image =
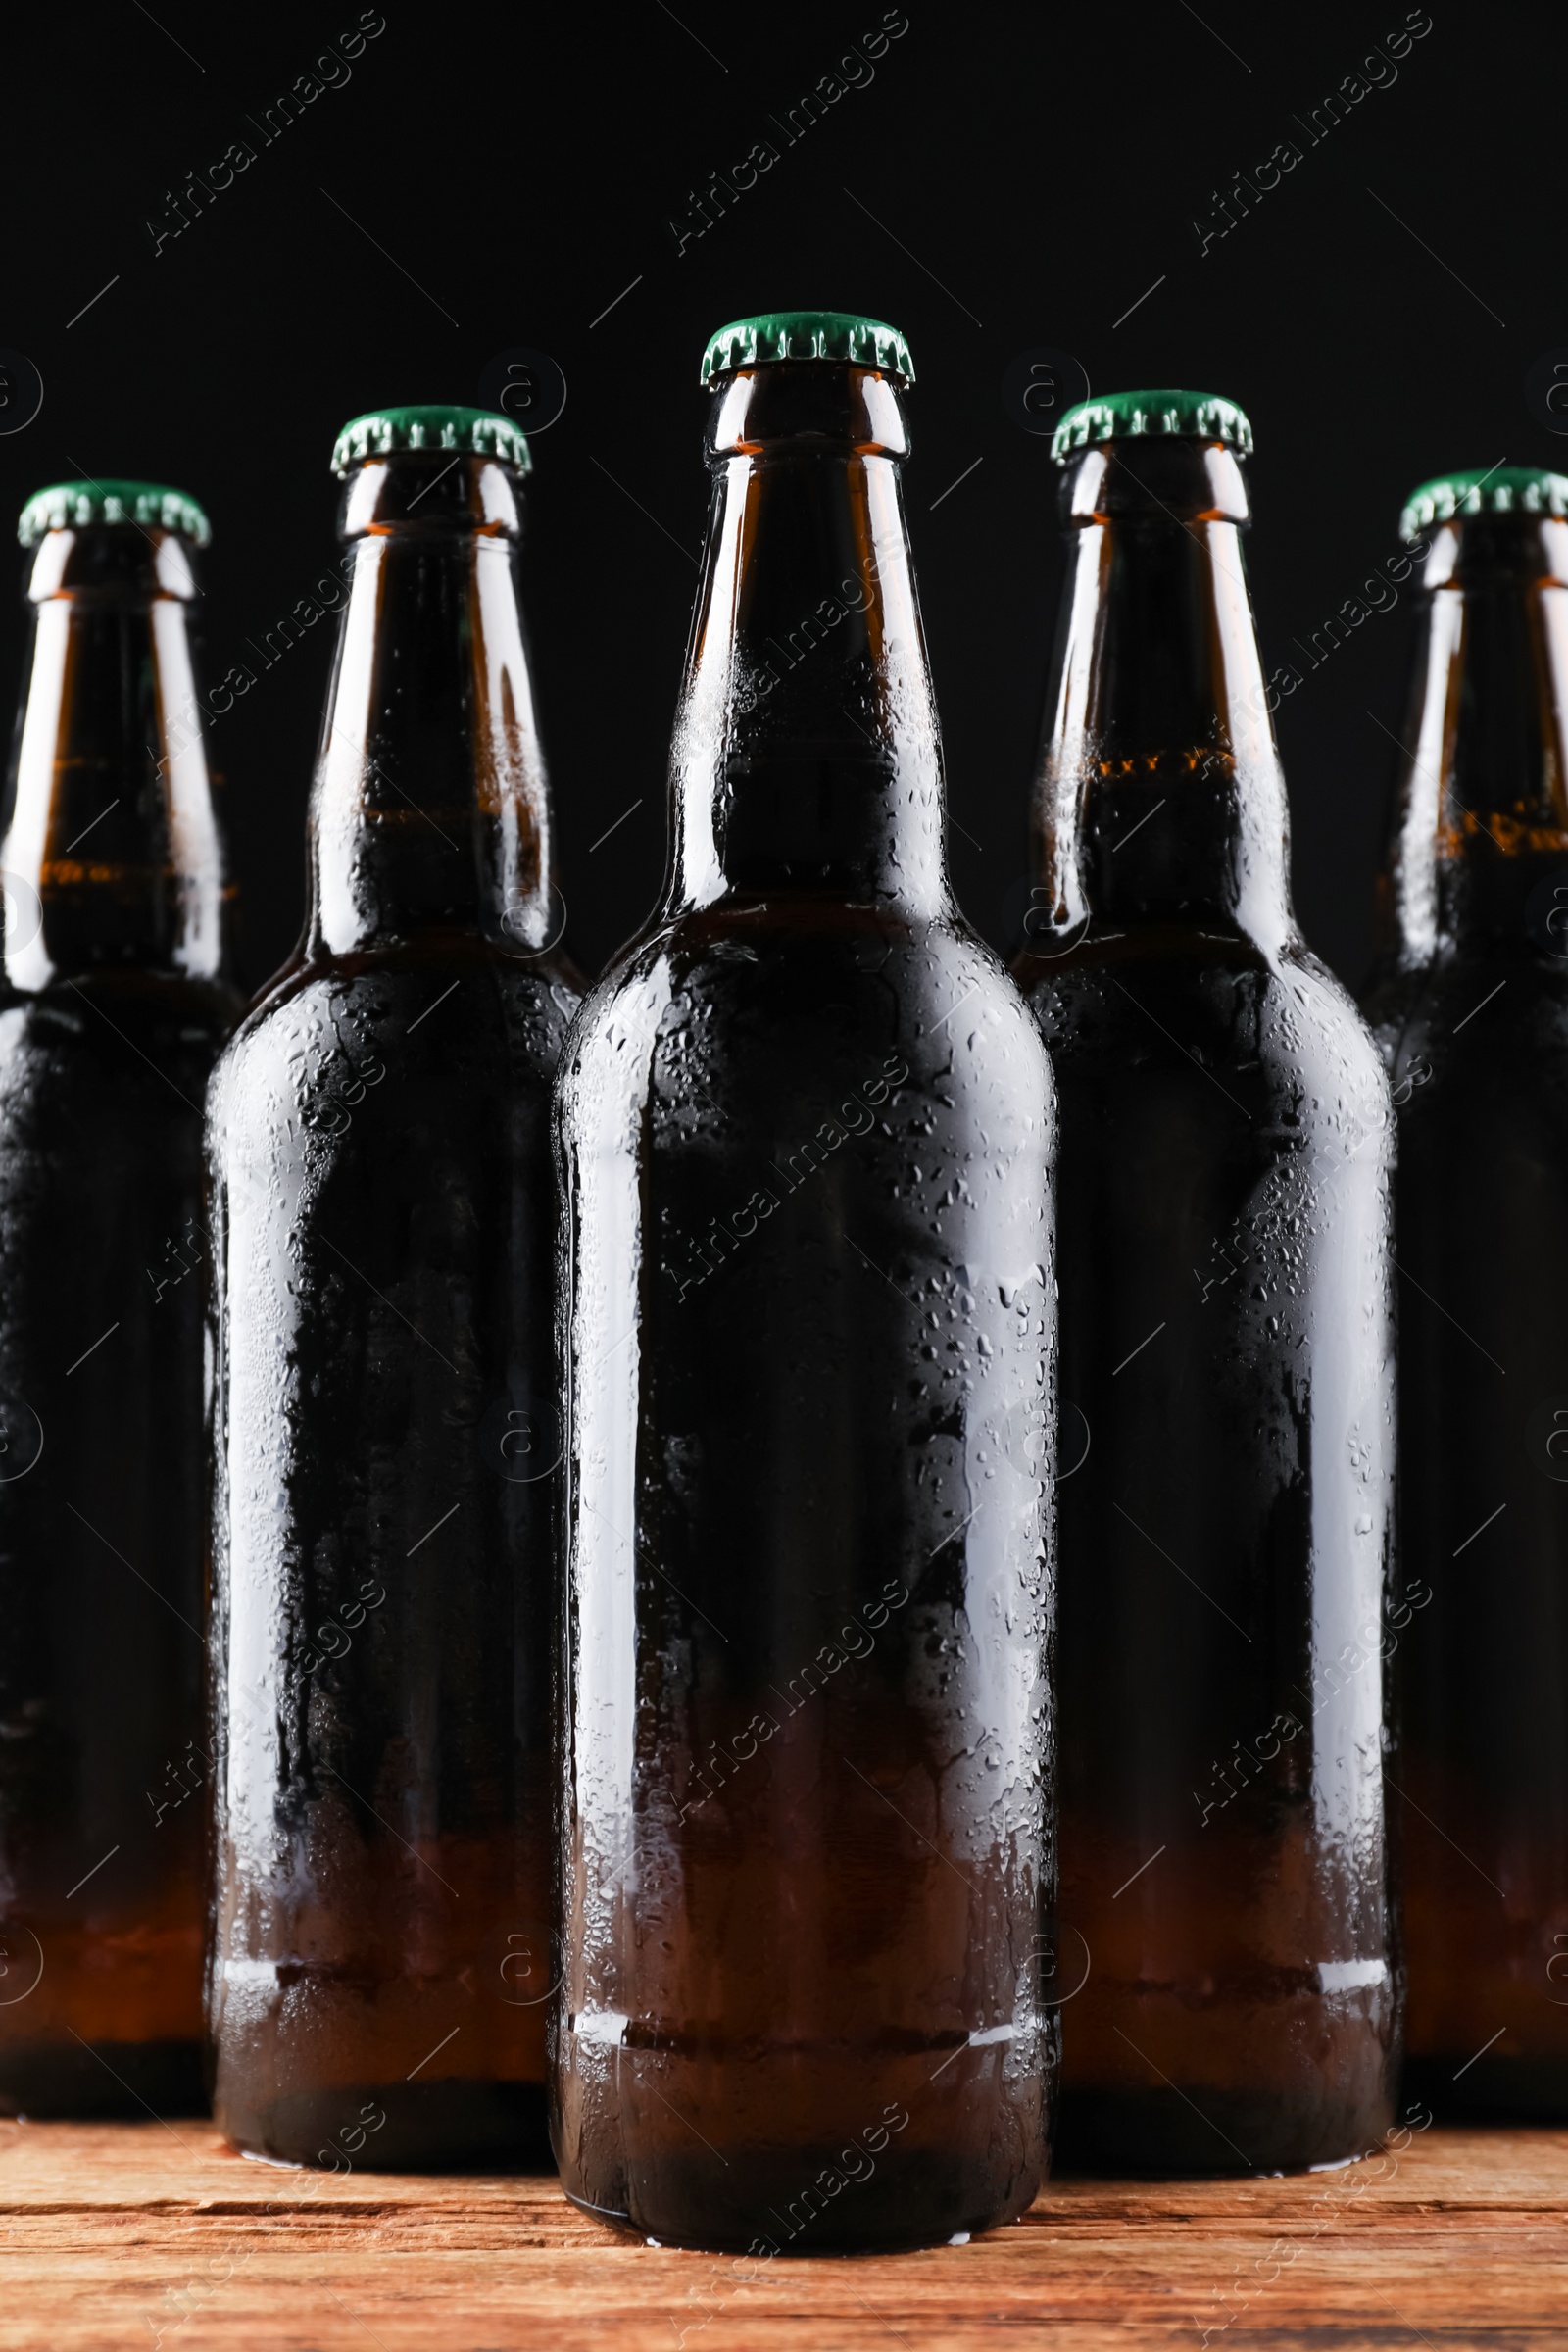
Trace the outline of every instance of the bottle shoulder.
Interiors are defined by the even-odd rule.
[[[838,906],[808,924],[794,919],[796,909],[744,905],[688,912],[650,927],[615,957],[587,995],[571,1039],[574,1053],[644,1014],[651,1002],[676,1005],[676,1019],[734,1021],[747,1031],[765,1019],[784,1034],[844,1025],[847,1018],[872,1010],[940,1036],[965,1013],[1015,1027],[1021,1042],[1030,1036],[1022,998],[999,956],[956,912],[928,920],[907,919],[877,908]]]
[[[55,981],[34,992],[0,984],[0,1097],[7,1107],[17,1108],[24,1092],[32,1107],[49,1093],[67,1090],[79,1102],[83,1091],[110,1085],[126,1102],[142,1095],[162,1112],[178,1113],[180,1102],[199,1113],[206,1081],[240,1014],[241,999],[225,982],[112,965]]]
[[[721,1099],[770,1099],[851,1086],[896,1062],[906,1082],[959,1096],[1006,1098],[1025,1120],[1050,1120],[1054,1078],[1038,1028],[997,955],[956,913],[920,923],[875,908],[840,905],[804,923],[797,907],[722,906],[688,912],[648,929],[613,963],[583,1004],[564,1055],[561,1088],[568,1121],[592,1099],[610,1096],[626,1107],[654,1093],[697,1086]]]
[[[1429,1110],[1435,1100],[1461,1098],[1467,1102],[1498,1104],[1523,1096],[1538,1105],[1568,1097],[1568,961],[1546,956],[1484,951],[1446,954],[1382,976],[1366,999],[1366,1010],[1393,1079],[1396,1103]]]
[[[1296,937],[1268,948],[1240,934],[1164,927],[1085,941],[1054,959],[1025,954],[1013,963],[1068,1093],[1087,1088],[1102,1099],[1145,1083],[1209,1082],[1193,1097],[1225,1117],[1225,1097],[1259,1131],[1325,1129],[1346,1113],[1362,1132],[1389,1124],[1389,1087],[1376,1043],[1349,993],[1317,956]]]
[[[582,1000],[582,982],[568,959],[554,954],[515,958],[482,941],[463,940],[351,956],[291,959],[256,997],[221,1056],[213,1080],[212,1114],[218,1127],[274,1116],[279,1099],[300,1102],[358,1084],[378,1083],[368,1071],[417,1078],[423,1091],[446,1086],[455,1097],[496,1085],[547,1094],[568,1027]]]
[[[1060,1020],[1070,1034],[1077,1008],[1111,999],[1138,983],[1148,991],[1152,1002],[1187,1007],[1199,1021],[1224,1001],[1227,990],[1241,989],[1260,998],[1297,1004],[1318,1027],[1342,1030],[1351,1052],[1368,1038],[1368,1026],[1350,992],[1325,962],[1298,935],[1267,945],[1237,931],[1151,925],[1086,937],[1054,956],[1027,949],[1015,957],[1009,969],[1030,1004]]]
[[[106,1009],[122,1006],[130,1017],[203,1024],[208,1030],[231,1031],[244,1009],[244,996],[225,976],[195,974],[129,961],[89,965],[69,974],[57,974],[39,989],[23,989],[0,975],[0,1011],[77,1001],[100,1002]]]
[[[512,1005],[549,1003],[568,1023],[589,989],[569,957],[557,949],[529,956],[512,955],[485,940],[461,935],[431,944],[416,942],[351,955],[311,956],[298,950],[251,998],[236,1028],[233,1044],[238,1047],[272,1021],[298,1019],[295,1007],[303,1001],[322,1001],[368,1010],[392,1004],[413,1013],[422,990],[476,981],[488,986],[492,1000]]]

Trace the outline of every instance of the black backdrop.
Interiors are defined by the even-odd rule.
[[[665,752],[706,511],[697,359],[713,326],[765,306],[860,308],[905,329],[918,366],[907,505],[948,752],[956,886],[973,920],[1000,944],[1024,863],[1026,789],[1060,573],[1050,460],[1001,399],[1007,364],[1038,345],[1075,354],[1095,388],[1187,384],[1240,400],[1258,432],[1250,565],[1266,659],[1303,672],[1277,719],[1293,796],[1297,900],[1306,934],[1353,985],[1371,951],[1371,901],[1409,639],[1409,594],[1367,614],[1314,670],[1298,649],[1395,551],[1402,496],[1433,471],[1568,458],[1526,402],[1526,372],[1568,335],[1561,245],[1561,11],[1452,0],[1299,10],[1215,1],[983,10],[937,0],[751,10],[651,0],[598,10],[293,6],[280,13],[122,0],[13,18],[8,34],[7,220],[0,342],[42,371],[44,404],[26,428],[0,436],[0,512],[60,477],[130,473],[191,488],[214,517],[203,628],[209,680],[246,661],[258,683],[210,735],[243,906],[241,977],[258,984],[293,944],[303,902],[302,822],[333,626],[324,621],[267,670],[246,651],[306,594],[335,554],[329,449],[341,421],[382,402],[476,399],[487,361],[518,345],[550,353],[567,377],[566,409],[536,442],[524,581],[576,956],[594,971],[648,908],[663,869]],[[14,692],[25,638],[20,605],[0,611],[0,692]],[[694,202],[717,171],[738,193],[703,233]],[[828,76],[821,117],[789,140],[790,110]],[[733,170],[762,140],[778,158],[743,191]],[[232,142],[254,157],[218,186]]]

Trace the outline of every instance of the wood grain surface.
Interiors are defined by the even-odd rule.
[[[1072,2352],[1104,2345],[1326,2347],[1568,2345],[1568,2131],[1430,2130],[1350,2169],[1280,2180],[1177,2183],[1054,2180],[1023,2221],[962,2246],[887,2258],[751,2261],[656,2248],[613,2233],[573,2211],[552,2179],[300,2174],[236,2158],[205,2123],[91,2126],[0,2123],[0,2345],[80,2352],[133,2346],[238,2352],[860,2352],[892,2342],[935,2352],[1038,2344]]]

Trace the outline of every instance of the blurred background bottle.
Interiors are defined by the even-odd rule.
[[[561,1455],[552,1326],[556,1218],[548,1119],[550,1078],[579,988],[558,942],[564,918],[514,572],[527,444],[509,420],[470,409],[393,408],[353,420],[333,452],[352,564],[310,814],[310,906],[301,946],[247,1016],[213,1083],[210,1117],[216,1292],[215,1684],[219,1698],[217,1931],[211,1993],[218,2121],[243,2149],[309,2163],[385,2166],[517,2162],[544,2154],[544,2008],[555,1975],[550,1919],[549,1687],[557,1638],[554,1559]]]
[[[838,313],[790,313],[739,321],[710,342],[711,519],[671,759],[671,848],[664,899],[584,1008],[558,1086],[568,1229],[570,1414],[564,1986],[554,2129],[564,2184],[578,2202],[666,2240],[780,2251],[936,2242],[1022,2211],[1043,2179],[1054,2071],[1049,1688],[1054,1308],[1051,1071],[1026,1007],[953,903],[945,866],[942,759],[900,490],[909,355],[894,329]]]
[[[1557,1321],[1568,1270],[1568,477],[1498,466],[1424,483],[1406,505],[1400,530],[1421,562],[1422,631],[1412,679],[1390,858],[1380,897],[1384,954],[1366,1002],[1393,1077],[1399,1131],[1396,1216],[1400,1288],[1401,1549],[1415,1614],[1401,1646],[1402,1756],[1397,1763],[1409,1988],[1407,2084],[1440,2112],[1547,2117],[1568,2115],[1568,1362]]]
[[[201,1705],[205,1462],[202,1385],[201,1108],[208,1072],[238,1009],[225,974],[226,890],[188,642],[194,553],[211,535],[196,502],[160,484],[86,480],[41,490],[23,511],[19,534],[31,559],[32,646],[3,814],[4,979],[0,991],[0,2108],[35,2115],[175,2113],[204,2105],[201,2048],[207,1749]]]
[[[1389,1285],[1391,1111],[1374,1049],[1345,993],[1299,940],[1289,895],[1286,797],[1243,564],[1250,426],[1229,401],[1165,390],[1112,395],[1070,410],[1053,441],[1070,551],[1034,808],[1037,888],[1016,973],[1040,1015],[1060,1088],[1061,1394],[1059,1661],[1061,1915],[1065,1961],[1089,1974],[1064,2013],[1062,2154],[1096,2166],[1264,2171],[1343,2160],[1369,2146],[1392,2122],[1397,2008],[1382,1790],[1384,1587],[1391,1565],[1394,1379]]]

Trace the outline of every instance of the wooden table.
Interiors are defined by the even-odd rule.
[[[1054,2182],[1023,2222],[964,2246],[889,2258],[738,2263],[634,2243],[576,2214],[551,2179],[302,2175],[235,2158],[207,2124],[120,2127],[0,2123],[0,2345],[73,2352],[160,2344],[171,2352],[575,2352],[602,2345],[624,2352],[863,2352],[891,2341],[932,2352],[1038,2344],[1072,2352],[1107,2344],[1257,2347],[1485,2346],[1491,2352],[1568,2345],[1568,2132],[1427,2130],[1402,2149],[1340,2172],[1273,2180],[1182,2183]]]

